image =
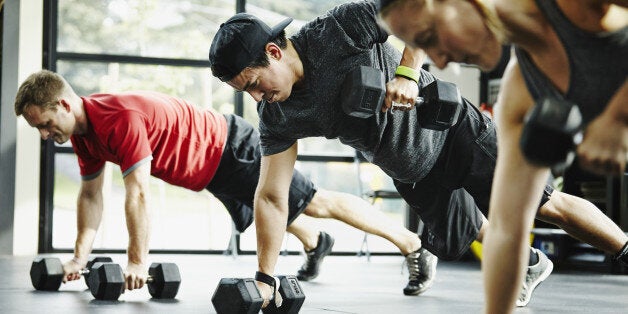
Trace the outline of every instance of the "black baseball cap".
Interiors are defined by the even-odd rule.
[[[253,15],[245,13],[238,13],[222,23],[213,40],[209,52],[209,61],[213,75],[224,82],[231,80],[254,61],[262,52],[266,44],[276,37],[292,22],[293,18],[287,18],[272,28]]]

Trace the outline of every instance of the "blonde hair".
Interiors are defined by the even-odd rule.
[[[14,106],[16,116],[22,115],[27,107],[32,106],[38,106],[44,109],[49,109],[56,110],[58,102],[66,92],[71,92],[72,90],[68,83],[59,75],[53,72],[46,70],[41,70],[30,75],[21,85],[18,90],[15,101]]]
[[[466,0],[475,6],[483,18],[484,23],[500,42],[505,43],[507,37],[503,24],[497,15],[494,9],[487,4],[485,0]],[[392,0],[386,2],[380,10],[379,15],[381,19],[385,18],[392,10],[401,6],[411,3],[417,7],[429,7],[433,6],[433,3],[439,1],[445,1],[443,0]]]

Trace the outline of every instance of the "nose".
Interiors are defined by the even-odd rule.
[[[47,140],[50,134],[50,132],[48,132],[48,131],[44,129],[40,129],[39,132],[40,130],[40,135],[43,140]]]
[[[250,91],[249,94],[253,97],[256,102],[260,102],[263,98],[263,92],[257,90],[255,91]]]

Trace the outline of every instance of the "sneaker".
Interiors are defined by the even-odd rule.
[[[516,302],[517,307],[522,307],[526,306],[529,302],[531,298],[533,292],[539,284],[545,280],[551,273],[553,269],[553,263],[544,253],[537,249],[533,248],[534,251],[538,254],[539,260],[536,264],[532,266],[528,266],[520,294],[519,298]]]
[[[402,292],[406,295],[418,295],[430,288],[433,283],[436,273],[436,269],[438,258],[424,248],[418,250],[405,256],[405,258],[409,273],[409,282]]]
[[[297,276],[298,280],[305,281],[313,280],[318,276],[319,272],[320,265],[325,257],[331,253],[334,243],[334,238],[325,232],[321,231],[319,235],[317,244],[316,248],[310,251],[305,253],[306,258],[305,262],[302,266],[298,271]]]

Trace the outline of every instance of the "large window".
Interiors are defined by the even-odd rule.
[[[250,96],[235,93],[231,87],[213,78],[208,67],[207,54],[212,38],[221,23],[242,7],[272,26],[288,16],[296,19],[286,30],[289,36],[310,19],[345,1],[339,0],[304,0],[286,1],[264,0],[193,0],[177,1],[155,0],[60,0],[47,3],[50,33],[47,47],[48,67],[64,76],[79,95],[137,90],[154,90],[182,98],[202,108],[212,108],[223,113],[237,113],[254,124],[258,124],[255,104]],[[154,250],[219,251],[226,249],[232,230],[230,218],[221,203],[207,192],[194,192],[173,186],[153,178],[151,184],[153,227],[150,247]],[[69,146],[47,143],[43,158],[49,161],[43,175],[54,179],[44,181],[44,207],[51,211],[45,232],[50,232],[45,250],[72,251],[76,234],[76,199],[80,185],[80,176],[76,157]],[[298,162],[297,167],[319,187],[356,194],[362,189],[392,188],[391,181],[376,167],[361,163],[362,178],[358,178],[355,163],[351,162],[354,150],[333,140],[317,138],[299,141],[300,155],[326,155],[317,160]],[[94,245],[94,249],[123,250],[127,247],[127,234],[124,216],[124,186],[119,167],[109,163],[105,169],[105,206],[103,220]],[[337,238],[335,251],[358,251],[364,233],[336,221],[320,220],[319,228],[331,231]],[[379,201],[375,204],[402,225],[406,209],[401,201]],[[241,235],[240,248],[246,251],[255,251],[255,231],[253,226]],[[370,247],[372,251],[397,252],[396,248],[386,241],[372,237]],[[297,252],[303,248],[294,236],[287,247]],[[345,162],[323,162],[328,155],[345,157]]]

